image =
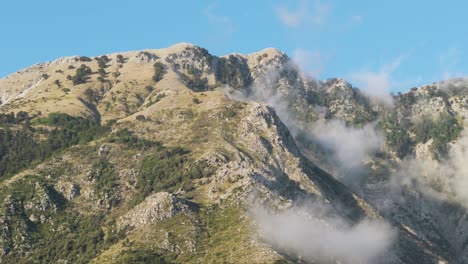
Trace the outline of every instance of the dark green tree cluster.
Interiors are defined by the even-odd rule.
[[[118,130],[117,132],[112,135],[108,141],[111,143],[116,143],[125,144],[127,147],[139,149],[146,150],[150,148],[155,148],[159,149],[162,148],[162,144],[160,142],[143,139],[138,137],[131,131],[125,128],[125,129]]]
[[[102,126],[94,120],[78,117],[74,117],[64,114],[53,113],[46,118],[40,118],[36,121],[41,124],[51,126],[52,129],[33,128],[29,126],[17,127],[14,128],[8,125],[4,125],[0,130],[0,177],[9,176],[35,163],[40,162],[56,152],[77,144],[88,142],[101,136],[108,130],[108,126]],[[20,119],[25,124],[28,119],[20,115],[20,118],[16,117],[14,123],[18,123]],[[39,137],[45,137],[47,140],[40,140]],[[11,115],[9,119],[11,122]]]
[[[202,78],[202,71],[199,70],[195,68],[192,67],[188,69],[189,76],[183,73],[179,73],[181,78],[189,88],[196,92],[201,92],[211,90],[211,87],[209,86],[207,78]]]
[[[210,167],[204,162],[195,162],[190,159],[188,150],[178,147],[173,148],[161,148],[154,153],[145,157],[141,163],[140,172],[137,179],[137,188],[139,191],[132,203],[135,205],[141,202],[148,195],[153,192],[165,191],[172,192],[182,189],[187,191],[192,188],[192,180],[205,177],[211,173]]]
[[[130,263],[135,264],[164,264],[171,263],[171,261],[170,260],[166,260],[165,257],[164,257],[157,253],[153,251],[149,250],[135,249],[130,249],[132,250],[127,250],[122,252],[117,255],[114,263],[119,264],[126,264]]]
[[[82,64],[79,69],[77,67],[75,75],[71,77],[74,86],[75,85],[86,83],[89,78],[89,75],[92,74],[92,69],[84,64]]]
[[[0,113],[0,127],[5,126],[23,124],[29,124],[31,118],[28,114],[28,113],[23,111],[19,111],[19,112],[15,114],[14,112],[8,113]]]
[[[92,59],[88,57],[84,56],[82,56],[78,58],[79,61],[84,62],[88,62],[92,61]]]
[[[152,78],[154,82],[158,82],[163,79],[164,76],[166,72],[166,69],[163,63],[159,62],[155,62],[153,66],[154,70],[154,73]]]
[[[123,55],[119,54],[117,56],[117,63],[118,63],[122,64],[126,62],[126,58],[123,57]]]
[[[118,185],[117,181],[118,181],[117,173],[115,170],[113,165],[106,159],[103,158],[93,164],[93,166],[90,175],[95,182],[95,188],[98,193],[100,197],[106,196],[111,207],[118,205],[119,199],[117,192]]]
[[[415,140],[422,143],[426,142],[432,138],[433,142],[432,141],[431,149],[436,156],[437,157],[446,153],[447,151],[447,143],[457,139],[463,128],[463,126],[457,121],[456,117],[450,114],[444,113],[437,118],[427,117],[422,118],[419,122],[415,123],[413,127],[413,130],[415,134]]]
[[[106,68],[109,66],[106,64],[112,60],[107,56],[105,55],[102,56],[98,57],[95,58],[98,63],[98,67],[101,68]]]
[[[105,69],[106,68],[108,67],[107,63],[111,61],[111,59],[107,57],[109,56],[103,55],[104,56],[94,58],[97,60],[99,69],[98,70],[99,77],[96,79],[102,83],[106,82],[107,73]]]
[[[91,259],[123,237],[124,233],[116,230],[115,221],[107,221],[104,212],[99,212],[87,214],[81,214],[69,209],[69,204],[62,194],[56,191],[52,183],[44,177],[27,176],[23,179],[15,182],[2,190],[0,197],[2,201],[9,196],[15,197],[9,205],[2,204],[0,210],[6,212],[6,206],[14,209],[8,217],[11,221],[4,223],[14,230],[13,236],[7,236],[8,240],[24,232],[24,238],[15,240],[15,245],[5,245],[7,250],[12,246],[19,247],[27,247],[28,254],[24,255],[15,254],[18,250],[13,251],[6,255],[2,256],[2,261],[9,263],[14,263],[21,259],[18,263],[58,263],[64,261],[68,263],[89,263]],[[38,192],[45,191],[50,199],[50,203],[56,206],[57,210],[38,211],[34,208],[25,208],[24,205],[38,198]],[[34,222],[27,217],[32,214],[42,214],[52,221]],[[107,229],[105,234],[103,227]]]
[[[220,58],[216,66],[215,76],[217,81],[223,84],[227,84],[235,88],[239,88],[248,87],[252,82],[252,78],[250,74],[250,70],[248,66],[246,58],[242,58],[232,55],[227,58]]]

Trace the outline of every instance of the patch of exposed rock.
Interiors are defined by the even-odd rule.
[[[169,219],[180,213],[191,213],[188,205],[171,193],[164,192],[160,192],[149,196],[145,200],[119,219],[118,224],[122,227],[127,226],[136,227],[136,228],[157,222]]]

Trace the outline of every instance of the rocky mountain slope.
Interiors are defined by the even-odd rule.
[[[3,262],[38,263],[230,263],[462,263],[466,260],[465,207],[463,198],[456,186],[464,170],[444,172],[444,165],[456,162],[457,146],[463,146],[463,130],[468,100],[464,80],[454,80],[413,89],[404,94],[394,95],[392,106],[374,103],[361,91],[342,79],[314,80],[304,75],[284,53],[273,48],[247,55],[235,54],[218,57],[199,47],[183,43],[164,49],[117,53],[93,58],[74,56],[36,65],[0,79],[0,227],[0,258]],[[417,170],[425,162],[434,166],[434,170]]]

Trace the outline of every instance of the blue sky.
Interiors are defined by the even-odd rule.
[[[57,0],[3,0],[0,5],[0,59],[0,78],[37,62],[52,60],[62,56],[75,55],[93,56],[113,52],[166,47],[179,42],[188,42],[207,48],[212,54],[221,55],[234,52],[249,53],[268,47],[279,48],[297,61],[310,74],[319,78],[342,77],[364,89],[373,89],[377,92],[406,90],[414,86],[452,77],[465,75],[468,64],[464,50],[468,43],[466,31],[466,13],[468,1],[450,1],[450,5],[443,1],[377,1],[299,0],[277,1],[270,0],[242,1],[176,1],[134,0],[130,1],[86,0],[69,1]]]

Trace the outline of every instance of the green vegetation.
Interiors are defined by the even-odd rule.
[[[159,254],[155,252],[150,250],[136,249],[130,249],[132,250],[127,250],[120,253],[113,262],[113,263],[118,264],[163,264],[170,263],[172,262],[168,261],[163,257]]]
[[[132,203],[135,205],[142,201],[148,195],[153,192],[165,191],[174,192],[180,189],[187,191],[194,187],[193,186],[192,180],[208,176],[213,168],[211,168],[204,162],[194,162],[189,157],[189,151],[179,147],[173,148],[159,148],[156,152],[146,156],[141,163],[140,172],[137,178],[137,188],[139,191]]]
[[[65,261],[71,263],[86,263],[101,251],[122,238],[123,233],[116,231],[114,224],[106,219],[104,213],[99,212],[83,215],[71,210],[67,201],[61,194],[54,189],[53,182],[45,177],[28,176],[2,189],[0,196],[2,202],[0,206],[1,216],[5,221],[1,225],[12,231],[1,242],[3,248],[8,252],[12,250],[10,255],[2,256],[2,260],[9,264],[21,260],[20,263],[55,263]],[[41,216],[43,220],[30,220],[29,215]],[[15,236],[23,236],[23,239],[16,239]],[[31,252],[34,254],[24,254],[24,252]],[[48,207],[43,207],[45,201]],[[103,232],[105,226],[107,233]],[[23,206],[29,204],[31,206]]]
[[[421,120],[413,125],[413,130],[415,134],[415,138],[416,142],[426,142],[432,138],[433,140],[431,147],[431,149],[437,159],[441,155],[446,154],[447,150],[447,143],[448,143],[458,138],[459,135],[463,128],[463,125],[462,121],[457,121],[456,117],[447,113],[443,113],[437,118],[425,117]]]
[[[118,54],[117,57],[117,63],[118,63],[122,64],[126,62],[126,59],[120,54]]]
[[[99,95],[94,89],[88,88],[87,88],[84,93],[84,95],[87,101],[90,102],[95,102],[99,100]]]
[[[99,68],[98,73],[100,76],[101,77],[105,78],[107,75],[107,74],[104,68]]]
[[[406,94],[399,97],[399,111],[403,113],[399,115],[395,112],[389,113],[379,124],[380,129],[384,132],[387,140],[387,144],[391,150],[395,151],[400,158],[404,157],[412,152],[416,144],[421,143],[425,143],[432,138],[431,151],[435,158],[439,158],[447,153],[447,143],[457,139],[463,128],[463,120],[451,114],[443,113],[436,117],[425,116],[416,121],[412,121],[405,116],[406,111],[405,107],[416,100],[413,96]],[[414,134],[413,138],[410,134]]]
[[[84,62],[88,62],[92,61],[92,59],[88,57],[84,56],[82,56],[78,58],[79,61]]]
[[[101,69],[103,69],[107,67],[107,63],[111,61],[111,59],[107,57],[109,56],[104,55],[104,56],[94,58],[96,59],[98,63],[98,67]]]
[[[146,150],[151,148],[155,148],[159,149],[162,148],[162,144],[160,142],[147,140],[146,139],[142,139],[138,137],[131,131],[127,129],[123,129],[119,130],[111,136],[108,140],[108,142],[112,143],[116,143],[125,144],[127,148]]]
[[[20,112],[14,118],[12,114],[4,114],[0,115],[1,124],[0,129],[0,178],[12,175],[29,166],[50,157],[52,154],[74,145],[88,142],[99,137],[110,128],[106,126],[101,126],[96,121],[80,117],[73,117],[65,114],[53,113],[47,117],[35,119],[32,124],[39,124],[48,126],[52,129],[35,128],[29,125],[30,119],[24,112]],[[43,141],[39,138],[45,138]]]
[[[154,87],[153,86],[149,86],[149,85],[145,87],[145,90],[150,93],[154,90]]]
[[[165,75],[166,71],[164,64],[160,62],[155,62],[153,66],[154,70],[154,74],[152,78],[154,82],[158,82],[163,79],[164,75]]]
[[[212,90],[212,86],[211,88],[208,83],[208,79],[206,77],[202,78],[202,71],[192,67],[193,68],[189,68],[187,72],[189,73],[189,75],[183,74],[185,73],[180,73],[181,78],[186,84],[189,88],[196,92],[201,92],[205,91]]]
[[[75,75],[71,78],[74,86],[75,85],[86,83],[89,78],[89,76],[92,72],[91,68],[87,66],[84,64],[83,64],[79,67],[81,68],[76,69],[76,72]]]
[[[118,204],[119,200],[118,194],[117,173],[114,168],[114,166],[105,159],[101,158],[100,160],[94,163],[90,175],[91,179],[95,181],[95,189],[100,197],[106,197],[109,206],[112,207],[116,206]]]
[[[247,87],[251,84],[252,80],[246,59],[242,58],[232,55],[227,58],[220,58],[217,65],[215,74],[216,78],[220,83],[227,84],[235,88],[240,88]]]
[[[145,121],[146,119],[147,118],[143,115],[137,115],[136,118],[137,121]]]

